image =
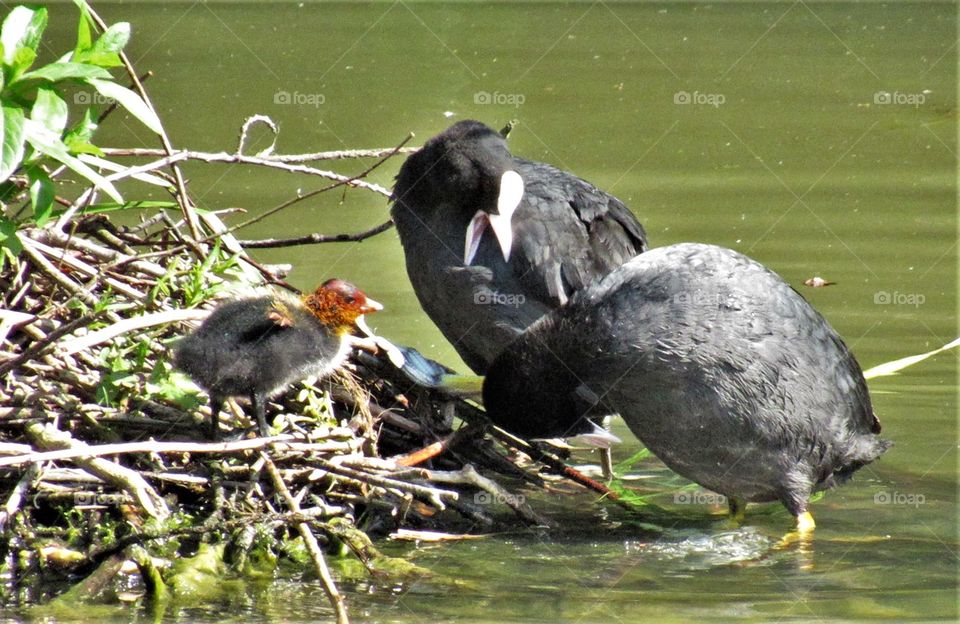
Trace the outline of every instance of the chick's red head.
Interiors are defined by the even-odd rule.
[[[322,284],[313,292],[303,296],[303,302],[320,321],[329,326],[339,333],[349,332],[360,317],[367,313],[382,310],[384,306],[370,298],[353,284],[340,279],[331,279]]]

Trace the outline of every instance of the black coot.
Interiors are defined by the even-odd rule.
[[[474,372],[483,373],[496,355],[522,331],[542,315],[565,303],[572,293],[599,280],[610,271],[647,248],[642,226],[622,202],[583,180],[549,165],[512,157],[502,136],[481,122],[461,121],[431,139],[407,160],[399,172],[393,194],[392,214],[405,252],[407,272],[422,307]]]
[[[728,497],[733,511],[742,501],[781,501],[796,518],[801,531],[815,526],[806,506],[811,493],[841,483],[891,445],[877,436],[880,430],[861,369],[846,345],[823,317],[778,276],[756,262],[732,250],[701,244],[679,244],[646,252],[615,270],[598,284],[576,293],[567,305],[532,326],[491,364],[482,392],[488,415],[500,426],[525,437],[565,436],[590,429],[590,417],[616,412],[622,416],[634,434],[672,470]]]
[[[264,413],[266,398],[283,390],[290,384],[310,376],[328,374],[337,368],[349,354],[352,330],[363,314],[382,309],[380,304],[368,298],[352,284],[336,279],[325,282],[315,291],[299,298],[281,291],[228,301],[217,308],[196,331],[184,338],[177,347],[174,356],[176,365],[209,393],[211,402],[211,438],[217,439],[219,432],[219,414],[226,397],[249,396],[261,435],[269,435]]]

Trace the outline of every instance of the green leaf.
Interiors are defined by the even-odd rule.
[[[86,108],[80,120],[70,128],[64,137],[63,140],[72,153],[89,152],[89,147],[93,147],[96,153],[100,150],[89,144],[98,126],[96,114],[92,108]]]
[[[15,80],[17,76],[30,67],[36,59],[37,53],[32,49],[25,47],[21,47],[16,52],[12,64],[12,69],[11,80]]]
[[[92,46],[92,26],[91,21],[86,3],[79,4],[80,10],[80,18],[78,23],[77,40],[74,52],[75,55],[89,50]]]
[[[85,64],[72,62],[56,62],[45,66],[37,70],[24,74],[19,78],[18,82],[33,80],[56,82],[70,79],[86,81],[92,79],[112,79],[111,75],[103,68]]]
[[[130,40],[131,30],[130,24],[126,22],[119,22],[112,25],[101,35],[93,46],[94,51],[105,53],[120,53]]]
[[[130,37],[130,24],[125,22],[120,22],[111,26],[92,44],[83,49],[75,50],[72,60],[102,67],[116,67],[122,64],[119,54],[129,41]]]
[[[112,183],[75,157],[69,153],[68,149],[57,134],[52,133],[44,126],[27,118],[23,123],[26,139],[33,147],[43,154],[60,162],[87,179],[117,202],[123,202],[122,198]]]
[[[22,108],[14,106],[3,106],[0,118],[0,143],[2,147],[0,153],[0,181],[7,180],[10,176],[19,166],[24,156],[25,136],[25,114]]]
[[[30,182],[30,198],[36,225],[42,227],[51,216],[55,193],[54,185],[51,179],[43,169],[39,167],[31,167],[28,172]]]
[[[0,214],[0,247],[8,250],[15,256],[20,254],[22,250],[22,245],[16,233],[17,227],[15,223]]]
[[[118,53],[106,52],[96,52],[92,50],[73,55],[73,60],[77,62],[81,62],[92,65],[105,68],[121,66],[123,64]]]
[[[3,62],[7,65],[13,65],[18,51],[22,48],[27,48],[36,53],[43,32],[46,27],[48,19],[47,11],[44,7],[33,9],[23,6],[16,6],[8,15],[0,28],[0,43],[3,47]]]
[[[37,97],[31,112],[31,119],[40,123],[58,135],[62,134],[66,126],[68,115],[68,105],[52,88],[42,87],[37,90]]]
[[[85,81],[95,88],[105,97],[113,99],[155,133],[159,134],[163,133],[161,122],[154,112],[137,93],[112,81],[96,79],[90,79]]]

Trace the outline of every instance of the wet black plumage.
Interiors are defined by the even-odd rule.
[[[313,293],[300,297],[279,291],[231,300],[220,305],[197,330],[187,336],[177,345],[174,355],[176,365],[210,394],[212,415],[211,436],[216,440],[219,430],[219,414],[226,398],[233,396],[249,396],[261,435],[268,435],[264,412],[266,400],[292,383],[311,376],[321,376],[336,370],[350,351],[350,331],[364,313],[381,309],[380,304],[368,298],[354,286],[341,280],[328,280]]]
[[[525,437],[548,437],[574,434],[588,429],[587,417],[619,412],[634,434],[672,470],[735,501],[781,501],[803,526],[814,526],[806,511],[809,494],[840,483],[884,452],[891,444],[877,437],[880,429],[860,367],[851,352],[825,319],[781,278],[758,263],[732,250],[702,244],[682,244],[648,251],[615,270],[600,283],[576,293],[567,306],[540,320],[504,351],[491,366],[482,389],[487,412],[496,424]]]
[[[599,280],[611,270],[646,249],[646,236],[640,223],[622,202],[583,180],[549,165],[512,157],[502,136],[478,121],[461,121],[429,140],[422,149],[409,157],[399,172],[393,194],[392,215],[404,249],[408,275],[422,307],[474,372],[482,373],[497,354],[523,330],[541,316],[565,303],[572,293]]]

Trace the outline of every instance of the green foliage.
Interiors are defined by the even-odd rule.
[[[20,201],[28,202],[32,210],[28,222],[41,226],[54,216],[55,188],[49,173],[51,166],[63,165],[89,182],[115,202],[114,206],[127,206],[113,183],[94,168],[104,163],[92,157],[103,155],[91,141],[97,126],[97,109],[89,105],[97,99],[120,106],[155,133],[162,134],[162,126],[154,111],[139,94],[117,83],[108,70],[122,65],[120,53],[130,40],[130,24],[123,22],[113,24],[97,37],[86,0],[74,0],[80,11],[75,47],[50,64],[34,68],[44,31],[48,22],[48,11],[45,7],[17,6],[11,10],[0,26],[0,182],[0,200],[4,206]],[[16,235],[18,220],[5,211],[0,216],[0,267],[4,261],[4,254],[20,254],[21,247]],[[68,91],[74,94],[72,108],[66,95]]]

